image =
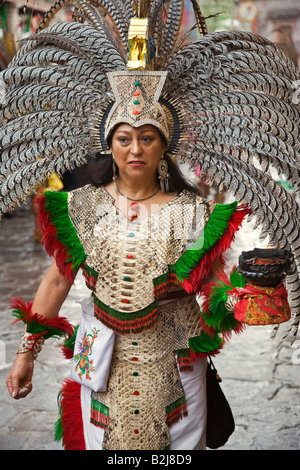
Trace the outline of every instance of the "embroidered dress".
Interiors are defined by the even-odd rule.
[[[92,291],[93,313],[98,322],[115,331],[115,341],[106,392],[95,392],[67,380],[62,391],[60,429],[66,449],[99,448],[110,450],[160,450],[170,448],[202,448],[205,441],[205,357],[222,347],[223,339],[218,331],[204,332],[200,309],[196,297],[215,260],[228,248],[236,230],[247,212],[245,208],[238,208],[236,203],[221,206],[183,190],[176,197],[142,220],[129,221],[114,204],[114,200],[106,190],[89,185],[68,193],[45,193],[40,202],[40,222],[44,229],[45,246],[51,256],[55,253],[57,263],[62,273],[71,280],[79,266],[83,269],[87,285]],[[76,435],[72,434],[67,421],[74,427],[71,417],[77,416]],[[194,439],[189,440],[188,433],[189,427]],[[231,329],[239,323],[232,319]],[[189,392],[189,381],[194,384]],[[186,436],[187,442],[179,437]]]

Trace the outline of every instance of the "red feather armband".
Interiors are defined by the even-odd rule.
[[[33,302],[26,302],[22,299],[14,298],[12,299],[11,308],[16,319],[13,323],[21,321],[25,324],[25,331],[20,343],[17,353],[24,353],[30,351],[32,352],[33,359],[35,359],[40,351],[45,340],[51,337],[56,338],[68,337],[72,336],[74,328],[73,327],[66,318],[60,317],[52,319],[43,317],[43,316],[37,313],[32,313],[32,306]]]

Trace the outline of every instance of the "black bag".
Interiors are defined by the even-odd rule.
[[[207,384],[207,416],[206,439],[206,446],[211,449],[217,449],[225,444],[235,429],[235,424],[232,412],[229,404],[219,384],[221,380],[217,373],[217,371],[210,357],[208,359],[206,376]]]

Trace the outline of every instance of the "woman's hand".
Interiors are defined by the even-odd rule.
[[[34,367],[34,363],[31,351],[27,353],[18,354],[13,366],[8,376],[6,383],[9,392],[12,398],[17,399],[24,398],[31,392],[32,388],[32,379]]]
[[[32,312],[36,312],[46,318],[57,318],[60,309],[71,288],[71,284],[60,272],[54,259],[52,264],[43,279],[36,293],[32,307]],[[32,391],[32,380],[34,365],[32,351],[18,354],[10,373],[6,382],[9,393],[15,399],[25,398]]]

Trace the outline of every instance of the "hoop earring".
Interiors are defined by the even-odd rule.
[[[165,159],[164,160],[164,156],[163,155],[158,165],[158,172],[160,183],[160,187],[162,192],[169,192],[169,183],[170,175],[168,172],[168,165]]]

